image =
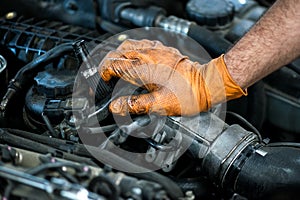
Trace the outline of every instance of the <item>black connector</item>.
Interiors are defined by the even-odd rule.
[[[91,88],[95,95],[96,99],[100,99],[101,100],[108,96],[111,92],[112,92],[113,88],[112,84],[108,83],[107,83],[101,78],[97,68],[98,65],[94,59],[90,56],[84,40],[79,40],[81,41],[76,41],[73,45],[74,51],[79,63],[81,63],[83,69],[81,72],[82,76],[86,79],[89,86]]]
[[[120,13],[121,18],[129,21],[133,24],[140,27],[151,27],[155,26],[156,21],[158,17],[166,14],[166,11],[163,9],[158,7],[152,6],[149,7],[144,9],[145,8],[140,8],[136,9],[132,8],[124,8]]]

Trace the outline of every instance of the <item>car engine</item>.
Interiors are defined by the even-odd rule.
[[[76,199],[80,200],[97,199],[160,200],[177,199],[186,200],[201,199],[224,200],[265,199],[299,199],[300,177],[300,59],[295,60],[248,88],[249,95],[214,107],[208,111],[192,117],[171,117],[152,115],[115,116],[109,112],[108,105],[114,98],[124,95],[146,93],[145,89],[136,87],[117,78],[105,83],[97,72],[98,65],[108,52],[115,49],[126,39],[144,39],[159,40],[165,45],[175,47],[192,60],[204,63],[224,53],[252,27],[274,2],[269,0],[131,0],[1,0],[0,5],[0,144],[0,196],[1,200],[50,199]]]

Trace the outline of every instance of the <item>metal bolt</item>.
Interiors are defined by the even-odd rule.
[[[70,123],[75,124],[77,122],[77,118],[73,115],[72,115],[69,120]]]
[[[193,191],[186,191],[185,195],[186,195],[187,198],[186,199],[190,200],[194,200],[195,199],[195,195],[194,195]]]
[[[141,188],[134,187],[136,188],[132,188],[132,192],[135,194],[140,195],[142,194],[142,192]]]
[[[7,66],[7,62],[5,58],[1,55],[0,56],[0,73],[5,70]]]
[[[62,171],[66,172],[67,171],[67,167],[63,166],[62,169]]]
[[[127,39],[128,39],[128,35],[124,34],[120,34],[118,37],[118,41],[123,41]]]
[[[17,13],[15,12],[10,12],[6,14],[6,19],[10,20],[11,19],[15,18],[17,15]]]
[[[84,172],[88,172],[89,171],[89,167],[88,166],[84,166],[83,169]]]
[[[23,159],[23,155],[19,152],[16,152],[15,158],[15,162],[17,165],[22,163]]]

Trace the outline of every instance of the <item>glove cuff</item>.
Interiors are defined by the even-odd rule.
[[[240,97],[244,95],[245,96],[249,95],[248,94],[247,89],[243,90],[233,79],[229,73],[224,58],[224,54],[223,54],[218,58],[216,60],[216,65],[223,78],[225,86],[226,96],[227,100],[235,99]]]
[[[232,78],[228,71],[227,67],[224,60],[224,54],[219,57],[210,61],[207,65],[204,76],[206,87],[208,91],[207,91],[210,97],[209,106],[210,107],[223,102],[238,98],[242,96],[247,96],[247,89],[243,90]]]

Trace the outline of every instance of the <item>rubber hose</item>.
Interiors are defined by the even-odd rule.
[[[50,63],[55,59],[73,51],[72,43],[65,43],[55,47],[44,54],[36,58],[18,71],[14,78],[15,82],[19,82],[21,89],[27,78],[26,76],[31,76],[31,77],[35,76],[37,72],[41,71],[44,67],[45,66]]]
[[[66,148],[60,143],[56,144],[61,148],[57,148],[53,146],[31,139],[35,137],[28,137],[30,133],[23,131],[18,130],[19,133],[27,134],[25,138],[22,134],[19,135],[5,130],[6,129],[0,129],[0,143],[8,144],[14,146],[32,151],[43,154],[52,153],[56,153],[59,151],[57,150],[65,151],[62,156],[66,159],[71,161],[88,164],[92,166],[97,166],[93,161],[87,158],[83,157],[79,157],[79,156],[68,153],[67,152]],[[50,140],[56,139],[54,138],[50,138],[45,136],[41,136],[39,137],[43,137],[39,139]],[[31,133],[33,135],[40,136],[35,134]],[[87,157],[91,156],[86,152],[89,156],[85,156]],[[66,142],[63,144],[66,145]],[[81,147],[82,149],[85,147]]]
[[[74,144],[67,141],[56,138],[51,138],[47,136],[39,135],[25,131],[21,130],[13,129],[7,129],[8,132],[14,135],[16,135],[30,140],[42,144],[67,152],[71,152],[75,154],[80,156],[91,157],[89,153],[85,148],[83,145],[78,144],[74,143]]]
[[[0,129],[0,143],[11,145],[26,149],[31,150],[38,151],[39,153],[43,153],[45,154],[51,152],[51,150],[55,150],[54,149],[45,145],[34,142],[28,139],[13,135],[10,134],[2,129]]]
[[[232,44],[230,42],[219,35],[200,26],[195,24],[191,24],[188,32],[188,36],[195,40],[200,44],[210,53],[212,57],[217,57],[226,52]]]
[[[245,163],[242,168],[236,180],[235,185],[235,191],[240,194],[245,196],[249,199],[291,200],[295,199],[299,199],[300,191],[300,148],[288,146],[280,146],[276,147],[264,147],[260,149],[268,153],[264,156],[257,153],[253,154]]]

